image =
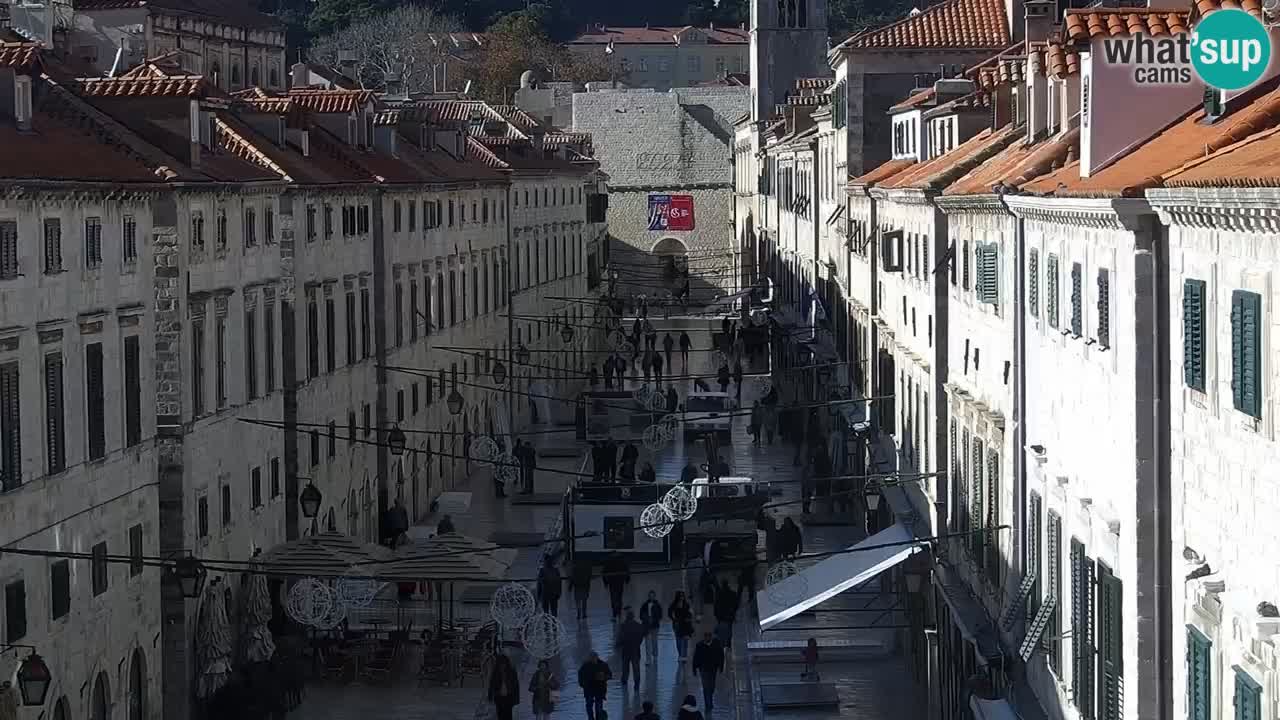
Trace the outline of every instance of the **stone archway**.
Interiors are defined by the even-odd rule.
[[[674,236],[665,236],[657,241],[650,250],[650,254],[661,256],[673,256],[686,257],[689,253],[688,247],[684,241]]]
[[[96,678],[92,692],[91,711],[90,716],[92,720],[111,720],[111,708],[109,682],[106,672],[99,672]]]
[[[132,655],[129,674],[129,709],[128,720],[144,720],[147,716],[147,695],[146,664],[145,657],[140,649],[135,649]]]

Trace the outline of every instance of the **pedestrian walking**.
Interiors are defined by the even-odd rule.
[[[709,564],[704,561],[704,568],[699,578],[699,585],[698,598],[699,602],[697,614],[699,623],[706,614],[706,608],[711,607],[713,611],[716,597],[716,586],[714,573]]]
[[[720,387],[720,392],[727,392],[731,379],[731,374],[727,364],[721,364],[717,372],[717,381]]]
[[[539,572],[537,583],[538,595],[541,601],[542,611],[558,617],[558,603],[562,589],[561,583],[562,579],[559,571],[551,557],[546,557],[543,568]]]
[[[495,705],[497,720],[512,720],[514,708],[520,703],[520,685],[518,675],[510,659],[506,655],[499,653],[495,658],[493,668],[490,674],[488,686],[488,699]]]
[[[602,366],[602,371],[605,390],[613,389],[614,379],[614,363],[613,356],[609,355],[605,359]]]
[[[588,658],[580,667],[578,673],[578,683],[583,692],[586,708],[587,720],[606,720],[603,704],[607,694],[608,681],[612,679],[612,669],[594,651],[589,654]]]
[[[802,654],[804,665],[804,670],[801,676],[802,679],[814,681],[820,681],[820,676],[818,672],[819,654],[819,650],[816,638],[810,637]]]
[[[645,339],[646,347],[651,350],[656,350],[658,335],[656,330],[650,322],[646,320],[645,325]]]
[[[740,360],[736,360],[732,370],[732,378],[735,384],[736,392],[736,398],[739,403],[741,403],[742,387],[744,376],[744,370]]]
[[[666,409],[668,413],[676,413],[679,408],[679,395],[673,382],[668,387],[666,398]]]
[[[537,451],[532,444],[528,442],[524,443],[525,468],[524,487],[523,494],[534,494],[534,484],[537,467]]]
[[[531,679],[528,689],[531,695],[531,703],[536,720],[549,720],[551,714],[554,710],[559,698],[560,683],[550,668],[549,662],[545,659],[539,661],[537,669]]]
[[[686,331],[681,331],[679,340],[679,344],[682,360],[682,372],[687,373],[688,369],[689,352],[692,347],[691,339]]]
[[[656,483],[656,471],[651,462],[646,462],[643,467],[638,478],[641,483],[647,483],[651,484]]]
[[[614,365],[616,381],[619,389],[624,388],[626,369],[627,371],[627,360],[620,355],[615,355],[615,361]]]
[[[713,712],[717,676],[722,671],[725,661],[725,653],[723,645],[713,637],[712,632],[704,632],[703,640],[696,646],[692,662],[692,670],[700,677],[703,689],[704,705],[708,714]]]
[[[802,513],[806,515],[810,513],[811,505],[811,500],[814,493],[815,484],[811,465],[806,463],[799,468],[799,474],[802,508]]]
[[[645,641],[645,647],[648,661],[651,665],[657,662],[657,638],[664,615],[664,610],[657,598],[656,592],[650,591],[645,602],[641,607],[639,618],[646,630]]]
[[[667,613],[672,625],[681,672],[687,659],[689,640],[694,633],[694,615],[684,591],[677,591]]]
[[[665,352],[666,366],[670,368],[673,367],[672,356],[673,349],[675,345],[675,341],[670,332],[664,334],[663,343],[663,347]]]
[[[576,558],[574,564],[571,579],[578,619],[584,621],[587,617],[587,611],[591,582],[593,574],[592,564],[584,558]]]
[[[803,552],[803,540],[801,531],[791,518],[787,517],[783,521],[782,525],[778,532],[778,541],[779,551],[784,559],[793,560]]]
[[[676,720],[704,720],[703,714],[698,711],[694,695],[686,695],[683,701]]]
[[[591,454],[592,462],[593,482],[601,482],[604,476],[603,469],[604,462],[603,457],[604,452],[602,440],[591,443]]]
[[[640,671],[641,649],[647,634],[645,626],[636,618],[634,612],[628,607],[625,612],[625,618],[619,628],[617,642],[617,648],[623,662],[621,682],[624,689],[633,673],[634,688],[638,693],[640,681]]]
[[[733,629],[739,605],[739,595],[731,587],[728,579],[723,579],[716,593],[715,606],[715,615],[717,622],[717,634],[726,650],[732,648],[732,639]]]
[[[760,440],[764,418],[764,411],[761,404],[758,400],[753,403],[750,415],[750,419],[748,429],[753,441],[753,445],[757,447],[760,445]]]
[[[623,594],[626,586],[630,581],[630,576],[627,564],[620,554],[612,553],[606,560],[602,569],[602,579],[610,594],[612,617],[613,622],[617,622],[621,616],[623,605]]]
[[[662,375],[664,367],[664,362],[662,354],[655,351],[653,351],[651,361],[655,381],[658,385],[662,383]]]
[[[634,720],[661,720],[660,716],[654,711],[654,704],[650,701],[644,701],[642,704],[642,712],[635,716]]]
[[[778,412],[775,405],[764,403],[763,420],[765,441],[771,447],[778,428]]]

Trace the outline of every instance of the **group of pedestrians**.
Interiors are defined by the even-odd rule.
[[[593,482],[609,482],[633,483],[637,481],[651,483],[656,482],[656,472],[651,462],[647,462],[637,471],[639,460],[639,449],[632,440],[621,445],[611,438],[591,444],[591,451],[593,470]]]
[[[658,659],[658,635],[665,616],[671,622],[676,642],[680,675],[684,673],[686,664],[701,681],[705,708],[709,714],[714,709],[714,696],[718,677],[725,667],[725,654],[728,646],[722,638],[730,636],[733,618],[729,613],[736,613],[736,602],[718,606],[718,636],[708,631],[694,649],[691,663],[688,654],[689,640],[695,632],[692,610],[682,592],[678,592],[670,605],[664,609],[654,592],[650,592],[637,617],[630,607],[624,608],[625,616],[618,628],[616,647],[622,663],[621,681],[624,689],[629,681],[638,693],[640,686],[640,666],[643,658],[648,666],[656,666]]]

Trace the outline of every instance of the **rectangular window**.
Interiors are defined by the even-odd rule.
[[[203,354],[204,332],[204,319],[195,319],[192,323],[192,369],[193,374],[192,387],[192,399],[193,417],[198,417],[204,413],[204,359]]]
[[[21,580],[5,584],[5,643],[16,643],[24,638],[27,633],[27,617],[25,583]]]
[[[1027,521],[1027,536],[1028,540],[1026,574],[1032,581],[1027,597],[1025,610],[1027,626],[1030,627],[1042,604],[1043,543],[1042,539],[1043,523],[1043,501],[1039,494],[1032,492],[1029,496],[1029,505]]]
[[[393,318],[394,328],[393,332],[394,344],[397,348],[403,344],[403,328],[404,324],[403,309],[403,284],[397,281],[394,285],[394,295],[393,302],[394,314]]]
[[[275,230],[274,211],[272,207],[268,207],[265,211],[264,216],[264,232],[266,244],[274,244],[275,240]]]
[[[333,210],[332,206],[326,203],[323,207],[323,233],[325,238],[328,239],[332,237],[334,228],[333,217]],[[344,236],[349,235],[348,208],[344,207],[342,218],[343,232]]]
[[[1184,350],[1183,361],[1184,381],[1187,386],[1201,392],[1205,392],[1206,338],[1205,314],[1206,282],[1188,278],[1184,283],[1182,304],[1183,310]]]
[[[1071,271],[1071,305],[1070,328],[1073,335],[1077,338],[1083,336],[1083,272],[1081,263],[1073,263]]]
[[[999,299],[999,252],[998,247],[994,242],[977,246],[978,256],[978,271],[977,294],[979,302],[985,304],[998,305]]]
[[[986,498],[987,509],[986,528],[997,528],[1001,523],[1000,509],[1000,455],[994,450],[989,450],[987,461],[986,486],[987,491]],[[992,529],[985,536],[986,557],[984,565],[987,580],[993,588],[1001,588],[1003,563],[1000,554],[998,536]]]
[[[331,459],[336,456],[336,442],[337,438],[336,429],[336,422],[331,420],[328,425],[328,437],[327,456]]]
[[[1094,580],[1094,561],[1087,556],[1083,543],[1072,537],[1070,555],[1072,579],[1072,616],[1071,637],[1073,653],[1072,700],[1084,720],[1095,719],[1094,696],[1096,684],[1093,638],[1094,634],[1093,592]]]
[[[308,243],[315,241],[317,236],[316,219],[316,209],[314,205],[307,205],[305,212],[305,236]]]
[[[403,422],[405,418],[405,401],[404,392],[402,389],[396,391],[396,412],[397,422]]]
[[[255,467],[251,469],[251,499],[253,508],[258,508],[263,505],[261,476],[261,467]]]
[[[368,288],[361,288],[360,292],[361,310],[361,357],[366,359],[371,356],[372,352],[371,339],[371,309],[370,292]]]
[[[209,519],[208,500],[207,496],[201,495],[197,501],[197,527],[198,537],[206,539],[209,535]]]
[[[357,210],[357,226],[359,234],[366,234],[369,232],[370,214],[370,209],[368,205],[360,205]]]
[[[216,317],[215,326],[215,361],[216,365],[215,369],[216,375],[215,380],[217,409],[226,408],[228,401],[226,375],[226,356],[227,348],[226,317],[220,314]]]
[[[373,429],[371,415],[371,408],[370,404],[366,403],[362,405],[362,421],[365,438],[371,435]]]
[[[393,232],[401,232],[402,228],[402,205],[400,200],[393,200]],[[415,206],[411,202],[410,207]]]
[[[70,609],[70,569],[68,560],[59,560],[52,563],[50,567],[50,605],[51,619],[56,620],[66,616]]]
[[[417,209],[417,201],[410,201],[407,206],[408,218],[408,231],[413,233],[416,229]],[[426,205],[424,201],[424,227],[425,225]]]
[[[224,530],[232,525],[232,489],[230,484],[223,484],[221,487],[221,526]]]
[[[244,243],[246,247],[253,247],[257,245],[257,238],[256,215],[254,208],[250,207],[245,207],[243,215],[244,231]]]
[[[420,407],[419,384],[415,381],[411,386],[411,412],[413,415],[417,415]]]
[[[280,465],[279,458],[272,458],[270,461],[270,494],[273,499],[280,497],[282,493],[280,471]]]
[[[1047,257],[1046,264],[1045,291],[1045,306],[1046,320],[1049,326],[1055,329],[1059,327],[1059,261],[1055,255],[1051,254]]]
[[[21,410],[19,363],[15,361],[0,365],[0,464],[0,490],[5,492],[18,488],[22,483]]]
[[[103,371],[103,351],[101,343],[93,343],[86,346],[85,359],[86,415],[88,457],[91,461],[100,459],[106,456],[105,437],[105,395]]]
[[[1061,677],[1062,658],[1061,645],[1061,620],[1064,607],[1062,583],[1062,530],[1061,517],[1052,511],[1047,513],[1046,540],[1047,554],[1046,571],[1047,597],[1053,598],[1054,608],[1045,631],[1045,639],[1049,665],[1056,676]]]
[[[418,335],[418,318],[419,314],[418,307],[418,284],[416,279],[411,279],[409,287],[409,315],[408,319],[409,333],[409,339],[410,343],[416,342]]]
[[[313,468],[319,465],[321,457],[321,450],[320,435],[318,431],[313,429],[309,431],[309,439],[310,463]]]
[[[275,319],[274,305],[269,302],[265,304],[264,321],[264,390],[269,394],[274,391],[275,369]]]
[[[331,295],[326,294],[324,301],[325,309],[325,348],[326,370],[331,373],[336,367],[336,309],[334,301]]]
[[[217,213],[216,222],[216,249],[221,250],[225,250],[228,242],[228,219],[225,209],[219,209]]]
[[[61,224],[59,218],[46,218],[43,223],[44,237],[44,274],[56,274],[63,271],[63,263],[61,249]]]
[[[1098,576],[1097,590],[1098,634],[1098,658],[1100,665],[1098,692],[1098,720],[1122,720],[1124,678],[1123,655],[1123,615],[1122,611],[1123,593],[1122,581],[1113,574],[1107,566],[1099,562],[1097,566]]]
[[[101,218],[95,217],[85,218],[84,227],[84,240],[85,262],[86,268],[98,268],[102,262],[102,229]]]
[[[457,323],[457,301],[458,297],[457,292],[456,271],[451,269],[449,272],[449,309],[448,314],[450,327]]]
[[[1034,318],[1039,316],[1039,277],[1038,273],[1039,263],[1039,255],[1037,249],[1030,249],[1028,256],[1027,285],[1027,302],[1029,314]]]
[[[980,568],[983,566],[983,550],[985,545],[986,533],[981,531],[985,529],[986,518],[984,514],[984,507],[985,499],[983,478],[985,466],[984,459],[984,442],[975,436],[971,449],[972,453],[971,466],[970,538],[970,552],[976,565]]]
[[[12,279],[19,276],[19,247],[17,227],[17,223],[13,221],[2,221],[0,225],[0,279]]]
[[[1232,294],[1231,322],[1232,328],[1232,371],[1231,384],[1233,392],[1233,404],[1235,409],[1255,418],[1262,418],[1262,388],[1261,346],[1262,342],[1261,309],[1261,296],[1255,293],[1236,289]]]
[[[130,577],[135,577],[142,574],[145,568],[143,557],[144,555],[144,542],[143,527],[140,523],[130,527],[129,532],[130,556]]]
[[[346,361],[348,366],[356,364],[358,349],[356,331],[356,301],[354,291],[347,291],[345,295],[346,350]]]
[[[46,440],[46,455],[48,474],[61,473],[66,467],[64,420],[63,358],[61,353],[55,352],[44,355]]]
[[[436,321],[433,311],[433,285],[431,277],[428,271],[424,271],[423,286],[423,323],[424,327],[423,334],[429,336],[434,328]]]
[[[257,354],[256,349],[257,345],[256,330],[256,309],[251,307],[246,309],[244,319],[245,351],[246,394],[248,399],[255,399],[258,395],[257,370]]]
[[[306,329],[307,337],[307,376],[309,380],[319,376],[319,324],[317,298],[314,288],[307,290],[307,325]]]
[[[1099,269],[1097,277],[1098,296],[1097,301],[1097,338],[1099,346],[1105,349],[1110,347],[1110,272],[1105,269]]]
[[[99,596],[106,592],[109,585],[109,580],[107,556],[107,545],[104,541],[94,545],[91,550],[91,573],[92,595]]]
[[[125,418],[125,446],[131,447],[140,443],[142,438],[141,417],[141,377],[140,342],[137,335],[124,338],[124,386]]]
[[[1242,669],[1237,669],[1235,675],[1234,701],[1235,715],[1235,720],[1262,720],[1262,687]]]

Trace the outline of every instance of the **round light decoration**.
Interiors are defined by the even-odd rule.
[[[633,399],[639,404],[644,407],[648,407],[650,397],[654,394],[653,388],[648,384],[646,383],[637,388],[632,394]]]
[[[646,534],[654,538],[662,538],[669,534],[674,529],[674,518],[663,504],[656,503],[648,506],[641,512],[640,517],[641,526]]]
[[[328,613],[322,617],[317,619],[312,625],[317,629],[322,630],[330,630],[339,626],[347,617],[349,609],[345,604],[338,599],[335,591],[334,601],[331,605]]]
[[[690,491],[683,486],[677,485],[669,490],[662,499],[661,504],[672,517],[678,520],[690,520],[697,512],[697,499]]]
[[[807,593],[808,589],[807,580],[800,572],[795,563],[788,561],[782,561],[771,566],[766,576],[766,587],[770,598],[780,605],[790,605],[803,599]]]
[[[650,393],[644,404],[646,408],[652,412],[664,412],[667,407],[667,402],[665,394],[660,391],[655,391]]]
[[[767,376],[757,376],[752,382],[758,396],[762,398],[766,396],[772,391],[773,387],[772,378],[766,375]]]
[[[642,439],[642,444],[648,450],[655,453],[665,448],[670,439],[663,430],[660,425],[650,425],[643,430]]]
[[[333,588],[334,596],[338,604],[349,608],[362,609],[370,606],[385,584],[375,580],[355,577],[346,577],[338,579]]]
[[[680,425],[680,417],[673,413],[664,416],[660,422],[660,426],[668,439],[673,439]]]
[[[610,334],[609,339],[610,345],[615,351],[624,352],[623,348],[630,345],[630,341],[626,337],[620,330],[615,330]]]
[[[495,466],[494,470],[495,474],[495,479],[504,483],[515,483],[519,477],[517,461],[514,456],[508,453],[504,453],[494,460]]]
[[[285,609],[290,617],[302,624],[313,626],[330,615],[337,601],[332,590],[326,585],[312,578],[304,578],[293,585],[286,598]]]
[[[498,588],[493,594],[490,604],[490,613],[495,622],[504,629],[513,630],[523,627],[534,614],[536,607],[534,595],[526,586],[518,583],[508,583]]]
[[[526,651],[533,657],[537,659],[550,659],[559,654],[565,633],[565,629],[561,623],[555,616],[545,613],[539,613],[530,617],[521,630],[521,640]]]
[[[472,457],[476,460],[482,462],[492,462],[501,455],[501,451],[496,441],[491,438],[486,436],[482,436],[472,441],[471,451]]]

